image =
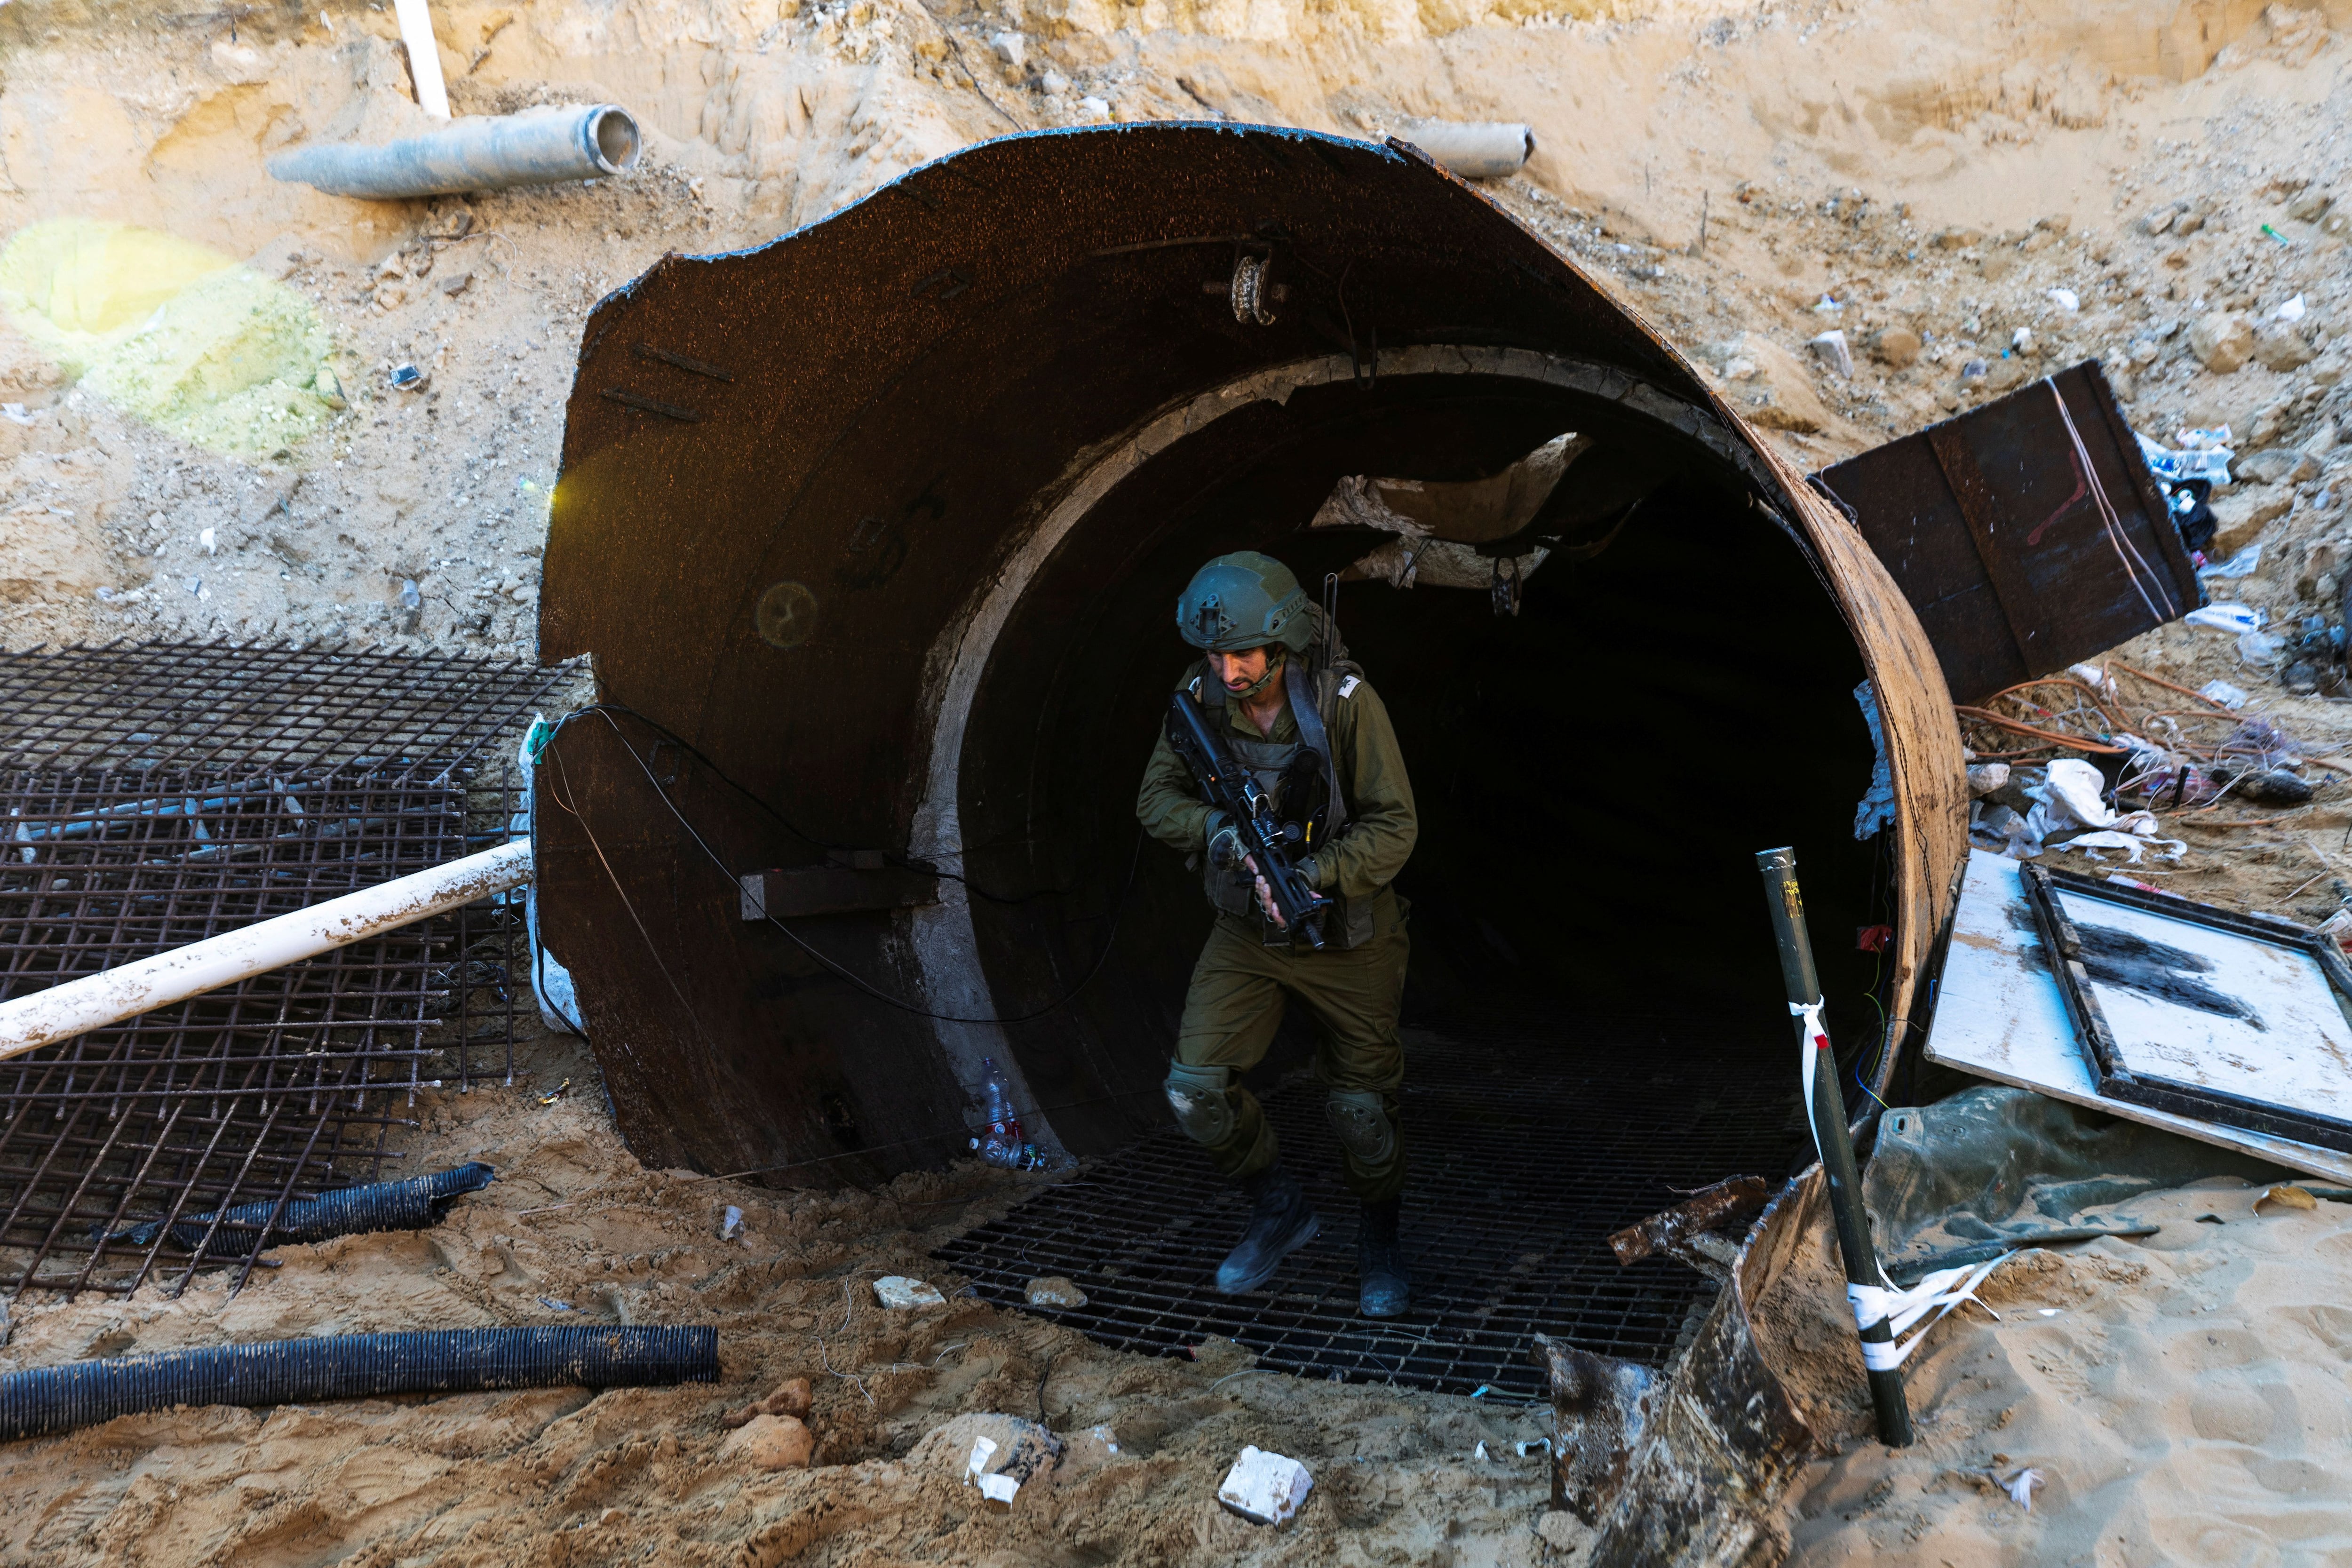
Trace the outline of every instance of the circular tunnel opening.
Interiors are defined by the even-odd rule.
[[[1778,1181],[1808,1152],[1783,989],[1754,859],[1760,848],[1796,846],[1824,985],[1851,1070],[1876,1039],[1881,975],[1855,933],[1885,919],[1874,844],[1855,839],[1856,808],[1874,777],[1861,654],[1810,564],[1738,468],[1654,417],[1543,378],[1467,370],[1313,384],[1253,401],[1159,449],[1096,497],[1082,481],[1055,512],[1066,528],[1004,617],[962,731],[959,808],[979,960],[1003,1013],[1072,1000],[1008,1031],[1032,1093],[1071,1149],[1095,1156],[1085,1177],[952,1244],[941,1256],[1007,1301],[1030,1273],[1066,1273],[1104,1297],[1087,1332],[1112,1343],[1171,1352],[1202,1333],[1228,1333],[1286,1371],[1542,1394],[1523,1347],[1533,1333],[1654,1366],[1688,1342],[1712,1289],[1701,1274],[1660,1258],[1621,1268],[1605,1237],[1703,1185],[1745,1174]],[[1317,1025],[1294,998],[1272,1050],[1244,1079],[1328,1225],[1265,1297],[1219,1298],[1202,1286],[1245,1222],[1245,1204],[1171,1128],[1158,1089],[1211,914],[1196,871],[1136,828],[1137,789],[1171,690],[1198,661],[1173,628],[1175,596],[1203,559],[1243,547],[1274,553],[1313,586],[1337,573],[1340,631],[1390,711],[1413,785],[1421,834],[1395,888],[1408,902],[1412,954],[1403,1005],[1406,1253],[1417,1297],[1411,1334],[1383,1337],[1354,1316],[1353,1215],[1313,1073]],[[1490,585],[1401,587],[1349,569],[1392,540],[1370,527],[1313,525],[1336,484],[1360,476],[1447,483],[1488,479],[1571,432],[1578,452],[1523,535],[1494,544],[1497,555],[1554,540],[1511,604]]]
[[[1858,650],[1801,549],[1756,503],[1748,477],[1683,434],[1610,400],[1524,376],[1469,373],[1341,380],[1257,400],[1163,447],[1077,514],[1020,594],[990,653],[961,740],[961,830],[981,959],[1001,1013],[1027,1013],[1085,982],[1068,1005],[1013,1030],[1016,1051],[1040,1103],[1067,1101],[1086,1081],[1112,1084],[1114,1098],[1056,1113],[1055,1128],[1075,1148],[1108,1148],[1162,1120],[1153,1095],[1210,914],[1196,873],[1166,847],[1139,839],[1133,804],[1170,689],[1197,658],[1172,626],[1177,592],[1208,556],[1247,547],[1282,558],[1313,591],[1389,540],[1368,528],[1309,526],[1338,481],[1357,475],[1443,482],[1486,479],[1569,432],[1584,442],[1528,533],[1560,543],[1524,583],[1515,615],[1483,589],[1346,581],[1337,589],[1340,630],[1392,717],[1415,790],[1421,837],[1395,887],[1411,904],[1407,1021],[1441,1031],[1475,1018],[1643,1020],[1592,1044],[1699,1037],[1751,1043],[1786,1073],[1783,994],[1753,863],[1757,849],[1794,844],[1839,1037],[1874,1041],[1874,955],[1857,950],[1856,932],[1889,918],[1876,892],[1875,845],[1854,838],[1856,806],[1871,783],[1874,750],[1856,689],[1865,675]],[[1295,1007],[1282,1044],[1254,1078],[1266,1083],[1305,1058],[1312,1036]]]

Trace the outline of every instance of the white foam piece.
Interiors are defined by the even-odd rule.
[[[1217,1493],[1220,1503],[1240,1516],[1260,1525],[1279,1525],[1294,1517],[1312,1489],[1313,1479],[1304,1466],[1291,1458],[1246,1446],[1225,1477]]]

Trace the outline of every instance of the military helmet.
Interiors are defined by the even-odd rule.
[[[1295,653],[1304,652],[1313,636],[1309,603],[1292,571],[1279,562],[1258,552],[1244,551],[1215,557],[1197,572],[1178,600],[1177,619],[1180,633],[1191,645],[1213,652],[1237,652],[1277,642]]]

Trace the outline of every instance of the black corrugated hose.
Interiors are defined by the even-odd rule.
[[[118,1415],[187,1405],[264,1405],[418,1393],[444,1393],[568,1385],[596,1388],[718,1381],[717,1329],[711,1325],[492,1328],[362,1334],[227,1345],[0,1373],[0,1440],[32,1436],[100,1423]]]
[[[271,1225],[272,1200],[236,1205],[223,1213],[212,1236],[211,1256],[217,1258],[242,1258],[257,1245],[309,1243],[353,1233],[433,1227],[454,1197],[486,1188],[493,1179],[493,1167],[477,1162],[423,1176],[326,1192],[312,1199],[287,1202]],[[202,1245],[215,1217],[208,1214],[180,1218],[170,1226],[172,1242],[191,1252]],[[146,1223],[109,1237],[109,1241],[143,1247],[152,1244],[162,1226],[160,1221]],[[266,1243],[260,1239],[264,1226],[268,1226]]]

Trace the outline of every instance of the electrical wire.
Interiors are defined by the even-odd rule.
[[[963,1016],[935,1011],[875,986],[820,951],[779,919],[762,910],[762,917],[824,969],[872,998],[896,1009],[935,1021],[969,1025],[1003,1026],[1032,1021],[1066,1005],[1100,973],[1112,949],[1139,862],[1144,836],[1139,830],[1127,876],[1099,952],[1085,975],[1052,1001],[1028,1012],[1011,1016]],[[560,773],[563,766],[558,748],[562,732],[573,720],[591,714],[603,718],[624,750],[638,765],[656,794],[691,840],[730,885],[740,886],[740,879],[671,799],[646,759],[632,747],[608,710],[618,705],[596,704],[569,712],[557,721],[541,752],[556,755]],[[606,861],[605,868],[667,981],[670,978],[649,935]],[[601,862],[604,857],[583,815],[566,800],[559,801],[581,824]],[[673,979],[670,985],[692,1018],[692,1008]]]
[[[699,764],[709,774],[804,843],[828,852],[844,851],[853,847],[834,844],[806,831],[756,791],[736,780],[695,744],[629,705],[607,700],[586,705],[561,718],[554,728],[559,731],[572,715],[593,712],[617,712],[629,716]],[[1040,889],[1026,894],[1008,895],[990,891],[962,874],[905,856],[885,853],[886,863],[958,883],[986,902],[1016,907],[1043,898],[1068,896],[1072,889]]]

